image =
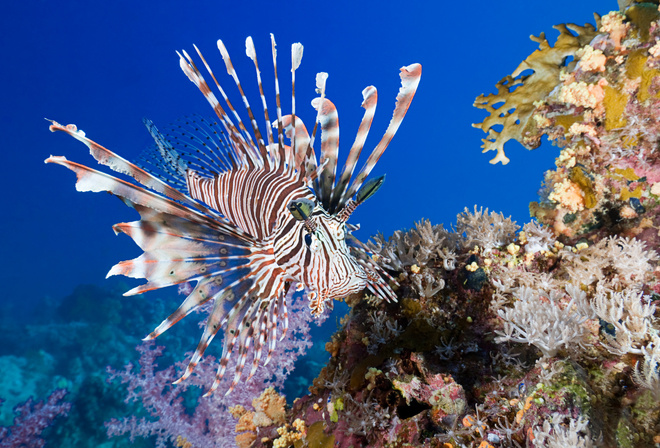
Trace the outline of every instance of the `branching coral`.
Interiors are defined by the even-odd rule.
[[[16,406],[15,411],[17,415],[14,420],[13,426],[9,427],[4,427],[0,426],[0,447],[6,448],[21,447],[40,448],[45,445],[45,441],[42,437],[42,432],[48,427],[53,424],[53,420],[60,416],[66,416],[71,408],[71,403],[62,401],[67,392],[65,389],[57,389],[46,400],[37,402],[36,403],[31,399],[20,405]]]
[[[378,257],[385,268],[397,271],[404,271],[404,268],[415,265],[420,266],[425,265],[433,257],[440,257],[443,261],[444,270],[453,270],[455,266],[455,255],[453,251],[455,244],[455,236],[445,230],[443,225],[431,225],[429,220],[421,220],[415,224],[415,228],[408,231],[397,231],[386,241],[382,234],[375,236],[368,242],[368,246]]]
[[[488,209],[478,208],[475,204],[474,213],[470,212],[466,207],[463,213],[458,215],[456,230],[459,235],[465,235],[461,243],[464,248],[472,248],[475,246],[480,246],[485,254],[495,248],[504,246],[512,242],[519,227],[511,218],[505,218],[502,213],[488,212]]]
[[[641,349],[644,357],[641,367],[639,362],[636,363],[633,378],[637,384],[651,391],[655,400],[660,400],[660,338],[657,333],[653,336],[653,341]]]
[[[656,308],[642,292],[630,288],[620,292],[609,290],[603,287],[599,287],[594,302],[594,308],[599,318],[608,323],[614,328],[614,336],[608,334],[604,335],[607,341],[605,347],[611,352],[618,355],[623,355],[627,353],[642,353],[641,346],[647,338],[651,335],[652,323]]]
[[[308,323],[312,320],[309,308],[300,298],[291,305],[289,317],[289,332],[281,343],[283,349],[274,354],[268,368],[261,366],[250,381],[227,396],[200,397],[199,392],[193,415],[188,414],[183,401],[183,394],[188,387],[203,389],[215,377],[216,369],[208,362],[202,362],[187,382],[174,387],[171,382],[177,378],[173,367],[158,371],[156,359],[162,354],[162,347],[144,344],[136,348],[140,353],[140,370],[129,364],[121,372],[109,368],[109,381],[118,380],[127,386],[126,402],[140,402],[150,417],[139,418],[134,415],[123,419],[113,419],[105,424],[110,437],[129,435],[131,442],[137,437],[156,436],[156,447],[164,447],[178,438],[195,447],[232,447],[236,445],[234,430],[234,417],[228,413],[229,407],[238,405],[246,407],[269,386],[282,387],[284,380],[293,369],[294,361],[311,346]],[[283,418],[281,414],[277,418],[274,412],[265,410],[277,408],[273,404],[279,400],[271,391],[258,401],[254,414],[258,424]],[[240,436],[241,441],[254,440],[248,432]],[[248,429],[254,422],[246,417],[243,422]],[[237,360],[232,360],[227,368],[234,371]],[[185,369],[185,364],[179,363],[178,368]],[[243,414],[236,413],[237,419]]]
[[[619,289],[625,287],[638,285],[649,279],[653,269],[652,262],[658,258],[654,250],[646,250],[644,242],[635,239],[618,237],[603,238],[593,245],[575,252],[565,252],[565,256],[569,261],[565,265],[568,275],[576,281],[586,285],[599,281],[601,285]]]
[[[496,330],[499,342],[510,341],[531,344],[539,348],[546,358],[555,356],[560,349],[569,344],[580,346],[584,346],[588,343],[586,339],[588,331],[584,325],[591,313],[584,293],[573,287],[566,287],[571,300],[566,304],[561,304],[561,295],[554,290],[547,293],[536,291],[530,288],[523,287],[513,292],[516,299],[512,308],[505,308],[498,310],[498,315],[503,321],[503,330]]]
[[[585,417],[580,417],[576,419],[569,418],[567,424],[564,424],[565,416],[558,414],[554,414],[550,419],[545,421],[542,427],[534,429],[534,446],[542,446],[550,448],[564,448],[568,447],[577,448],[591,448],[596,446],[590,437],[590,432],[588,428],[588,421]]]
[[[550,45],[543,32],[537,37],[531,35],[531,39],[539,44],[539,48],[524,60],[512,73],[497,83],[497,94],[481,95],[475,101],[474,106],[485,110],[490,114],[483,122],[472,125],[488,133],[487,138],[483,140],[483,152],[495,150],[497,154],[490,162],[507,164],[509,160],[504,153],[504,144],[511,139],[516,140],[530,150],[539,146],[541,139],[536,137],[538,125],[533,117],[536,107],[535,102],[543,100],[560,82],[562,71],[575,66],[575,62],[565,65],[568,59],[575,56],[582,47],[590,42],[597,33],[592,24],[581,26],[571,24],[555,26],[560,33],[554,47]],[[494,127],[503,126],[499,133]],[[529,69],[532,73],[528,74]]]

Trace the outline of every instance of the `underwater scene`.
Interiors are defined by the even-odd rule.
[[[463,4],[337,1],[331,4],[296,2],[38,2],[7,4],[1,20],[6,61],[1,72],[3,116],[3,293],[0,302],[0,448],[19,447],[459,448],[550,447],[660,447],[660,1],[475,2]]]

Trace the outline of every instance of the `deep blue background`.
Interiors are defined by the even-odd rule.
[[[5,2],[0,17],[0,47],[3,55],[0,96],[2,162],[0,188],[3,200],[1,227],[3,300],[30,304],[47,295],[58,299],[80,283],[100,283],[113,263],[139,255],[139,249],[125,236],[114,237],[111,224],[135,219],[138,215],[108,195],[75,192],[73,173],[42,161],[51,154],[95,165],[84,146],[67,136],[49,133],[46,118],[77,125],[91,138],[132,160],[151,142],[141,120],[146,116],[162,126],[188,113],[212,114],[200,93],[180,71],[175,50],[199,46],[228,91],[234,92],[233,81],[226,75],[214,42],[224,39],[245,87],[252,86],[253,68],[243,49],[245,37],[253,35],[267,85],[270,80],[269,32],[277,36],[282,91],[288,93],[289,44],[302,41],[306,50],[297,78],[298,111],[311,129],[313,120],[314,75],[320,71],[330,72],[327,94],[339,110],[343,160],[362,116],[360,90],[373,83],[378,89],[380,100],[367,149],[376,144],[390,119],[399,83],[398,68],[416,61],[424,65],[421,85],[405,120],[373,174],[387,173],[387,181],[379,193],[357,211],[352,222],[360,222],[362,239],[381,230],[386,236],[424,217],[449,227],[465,206],[482,205],[511,216],[521,224],[528,219],[527,204],[536,198],[543,171],[551,167],[558,150],[548,145],[531,153],[513,143],[506,149],[512,163],[506,166],[488,164],[494,153],[481,154],[480,146],[485,134],[469,125],[481,121],[486,113],[471,107],[476,95],[494,90],[494,85],[538,46],[527,37],[545,31],[553,44],[557,33],[550,27],[556,23],[593,23],[593,10],[603,14],[617,7],[616,3],[591,0],[442,2],[438,1],[341,1],[329,2],[305,1],[207,1]],[[285,93],[284,110],[289,111]]]

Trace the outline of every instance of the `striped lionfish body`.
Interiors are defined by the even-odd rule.
[[[255,372],[267,348],[266,365],[275,347],[279,324],[282,338],[287,330],[287,297],[295,290],[305,290],[313,313],[319,315],[330,302],[367,289],[387,300],[397,300],[386,280],[390,277],[367,256],[363,246],[349,234],[355,227],[346,224],[355,207],[372,195],[382,183],[383,177],[364,182],[397,130],[414,96],[422,70],[418,63],[401,69],[402,82],[392,119],[384,135],[354,179],[350,182],[373,118],[377,97],[374,86],[363,90],[365,114],[342,172],[337,179],[338,123],[336,107],[325,97],[326,73],[317,74],[318,97],[311,102],[318,114],[312,137],[295,113],[295,72],[302,58],[302,44],[292,44],[292,109],[289,115],[282,116],[277,72],[275,42],[271,34],[276,96],[276,118],[271,125],[252,38],[246,39],[247,54],[255,65],[266,126],[262,134],[222,40],[217,43],[229,74],[234,78],[247,112],[253,133],[249,132],[200,52],[194,47],[224,102],[223,106],[187,52],[179,53],[181,69],[205,96],[217,115],[217,123],[200,118],[180,124],[170,135],[163,135],[150,121],[144,121],[157,145],[143,164],[132,163],[87,138],[75,125],[64,126],[52,121],[51,131],[64,131],[88,146],[93,157],[100,163],[137,181],[138,185],[60,157],[49,157],[45,162],[63,165],[76,173],[78,191],[108,191],[139,212],[140,221],[116,224],[113,230],[129,235],[145,253],[135,259],[118,263],[107,274],[143,278],[148,281],[124,294],[129,295],[188,282],[196,284],[182,304],[145,339],[154,339],[198,307],[209,302],[211,310],[200,341],[181,380],[189,376],[218,331],[224,328],[224,347],[216,378],[208,393],[215,391],[224,375],[232,352],[237,345],[238,357],[233,381],[227,393],[235,387],[251,354],[251,377]],[[314,142],[317,125],[321,131],[320,161],[315,154]]]

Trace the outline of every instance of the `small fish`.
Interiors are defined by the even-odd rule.
[[[110,192],[139,213],[141,220],[112,226],[116,233],[127,233],[144,252],[138,258],[118,263],[107,274],[147,279],[145,283],[126,292],[125,296],[189,282],[196,285],[178,308],[144,339],[153,340],[205,302],[213,304],[200,341],[180,381],[188,378],[219,329],[224,330],[224,346],[216,377],[207,395],[218,388],[234,349],[238,346],[236,369],[228,393],[239,383],[249,355],[252,362],[248,380],[256,371],[267,346],[266,366],[275,348],[279,325],[282,340],[288,328],[287,300],[295,290],[304,290],[313,314],[318,315],[335,300],[367,289],[385,300],[397,300],[387,281],[394,280],[367,256],[367,248],[350,234],[356,227],[346,223],[354,210],[380,187],[384,177],[364,182],[397,130],[413,98],[421,76],[421,65],[414,64],[401,68],[401,85],[390,125],[355,178],[350,182],[374,115],[378,91],[372,86],[363,89],[363,118],[341,174],[336,176],[339,135],[337,109],[325,96],[326,73],[318,74],[316,80],[318,97],[311,102],[317,113],[311,138],[301,119],[296,116],[295,75],[302,59],[303,47],[298,43],[291,46],[291,114],[282,115],[275,40],[271,34],[271,48],[274,71],[276,115],[272,128],[253,41],[248,36],[245,51],[254,64],[266,127],[260,128],[223,42],[217,44],[229,75],[234,79],[249,119],[250,133],[199,50],[194,48],[217,89],[217,94],[207,82],[193,59],[185,50],[178,54],[181,69],[203,94],[217,115],[217,121],[196,118],[183,121],[167,134],[162,133],[149,121],[144,122],[156,144],[140,165],[131,162],[87,138],[75,125],[64,126],[53,121],[49,130],[65,132],[86,145],[97,162],[138,182],[132,183],[55,155],[45,162],[59,164],[77,173],[77,191]],[[320,161],[313,146],[318,124],[321,132]]]

